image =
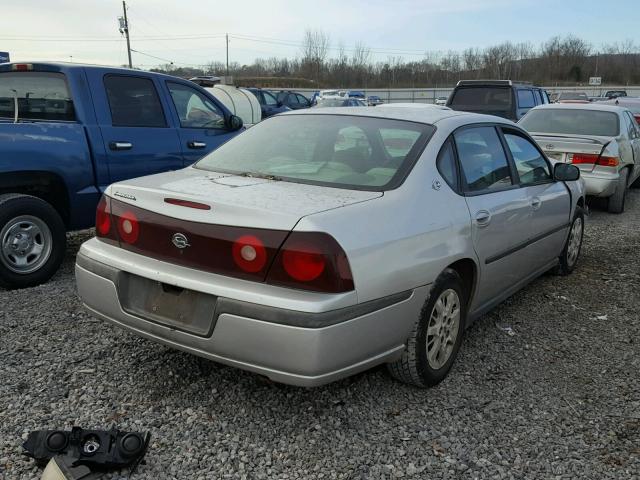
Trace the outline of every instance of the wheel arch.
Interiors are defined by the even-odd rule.
[[[455,261],[446,267],[455,271],[456,271],[462,280],[465,296],[466,294],[466,302],[468,308],[470,306],[473,299],[477,284],[478,278],[478,267],[475,261],[470,258],[465,258]]]
[[[67,228],[69,227],[70,217],[70,208],[68,191],[64,180],[58,175],[54,173],[46,171],[14,171],[0,174],[0,194],[13,193],[31,195],[39,198],[47,202],[58,212]]]

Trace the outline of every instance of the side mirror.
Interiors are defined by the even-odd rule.
[[[555,164],[553,173],[555,181],[577,181],[580,177],[580,170],[575,165],[562,163]]]
[[[236,131],[242,128],[243,126],[243,122],[241,118],[235,115],[232,115],[228,118],[227,123],[227,128],[231,131]]]

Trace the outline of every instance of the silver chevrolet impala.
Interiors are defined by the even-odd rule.
[[[187,169],[111,184],[97,208],[96,237],[83,244],[77,258],[76,273],[79,295],[91,314],[153,341],[269,377],[276,381],[303,386],[321,385],[386,362],[395,378],[424,388],[442,381],[452,366],[466,329],[474,320],[543,273],[553,269],[562,274],[571,273],[579,257],[584,229],[584,192],[577,167],[563,163],[552,165],[529,135],[512,122],[495,117],[438,109],[365,107],[292,112],[269,119],[244,132]]]

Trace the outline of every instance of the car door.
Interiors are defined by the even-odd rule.
[[[275,96],[270,93],[265,91],[261,91],[263,96],[265,117],[268,117],[274,115],[283,111],[282,107],[282,103],[278,102]]]
[[[302,109],[309,108],[311,105],[309,100],[304,96],[300,94],[295,94],[295,96],[297,100],[298,105],[297,109]]]
[[[98,120],[107,155],[110,179],[113,182],[145,175],[183,168],[184,162],[181,154],[177,129],[171,124],[166,105],[158,94],[158,86],[153,78],[141,76],[124,74],[105,74],[99,71],[88,72]]]
[[[516,168],[519,185],[526,195],[531,211],[531,219],[528,225],[529,235],[527,253],[531,263],[531,268],[536,270],[552,262],[559,257],[562,251],[571,219],[571,195],[563,182],[557,182],[553,179],[551,166],[534,142],[517,129],[501,127],[507,147],[507,152],[511,157]]]
[[[625,115],[627,119],[627,125],[628,135],[634,163],[629,180],[631,184],[635,179],[640,177],[640,131],[636,120],[630,111],[626,111]]]
[[[235,135],[235,132],[231,132],[226,126],[225,113],[213,100],[196,89],[188,85],[167,80],[166,84],[178,119],[180,123],[179,134],[181,151],[186,165],[190,165]]]
[[[455,132],[453,136],[459,162],[465,199],[471,216],[473,244],[480,264],[480,277],[477,302],[479,308],[502,296],[530,273],[530,267],[524,248],[528,239],[528,227],[531,217],[531,208],[525,191],[516,184],[514,170],[506,154],[496,126],[492,125],[483,125],[463,128]]]

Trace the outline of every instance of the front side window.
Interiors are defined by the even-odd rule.
[[[527,139],[519,135],[508,133],[504,134],[509,149],[512,155],[520,180],[521,184],[525,185],[541,183],[552,179],[548,164],[538,149]]]
[[[186,85],[171,82],[167,82],[168,87],[173,101],[179,116],[181,127],[186,128],[225,128],[225,122],[224,115],[212,101],[200,92]]]
[[[167,127],[162,107],[153,81],[147,78],[119,75],[108,75],[103,78],[111,114],[113,126],[132,127]]]
[[[291,115],[273,117],[256,125],[224,144],[197,163],[196,168],[220,172],[268,178],[297,183],[308,183],[366,190],[378,191],[399,183],[412,167],[434,129],[431,125],[403,121],[344,115]],[[384,143],[384,138],[404,138],[404,143],[390,152]]]
[[[0,118],[15,119],[16,107],[17,102],[18,119],[33,120],[76,121],[76,117],[73,102],[66,84],[65,76],[59,73],[37,72],[8,72],[0,74]]]
[[[468,191],[473,193],[478,192],[505,189],[513,184],[507,159],[500,140],[494,127],[475,127],[456,132],[454,136],[459,158]]]
[[[535,103],[533,93],[531,90],[518,90],[517,92],[518,100],[518,104],[520,108],[531,108],[535,106]]]

